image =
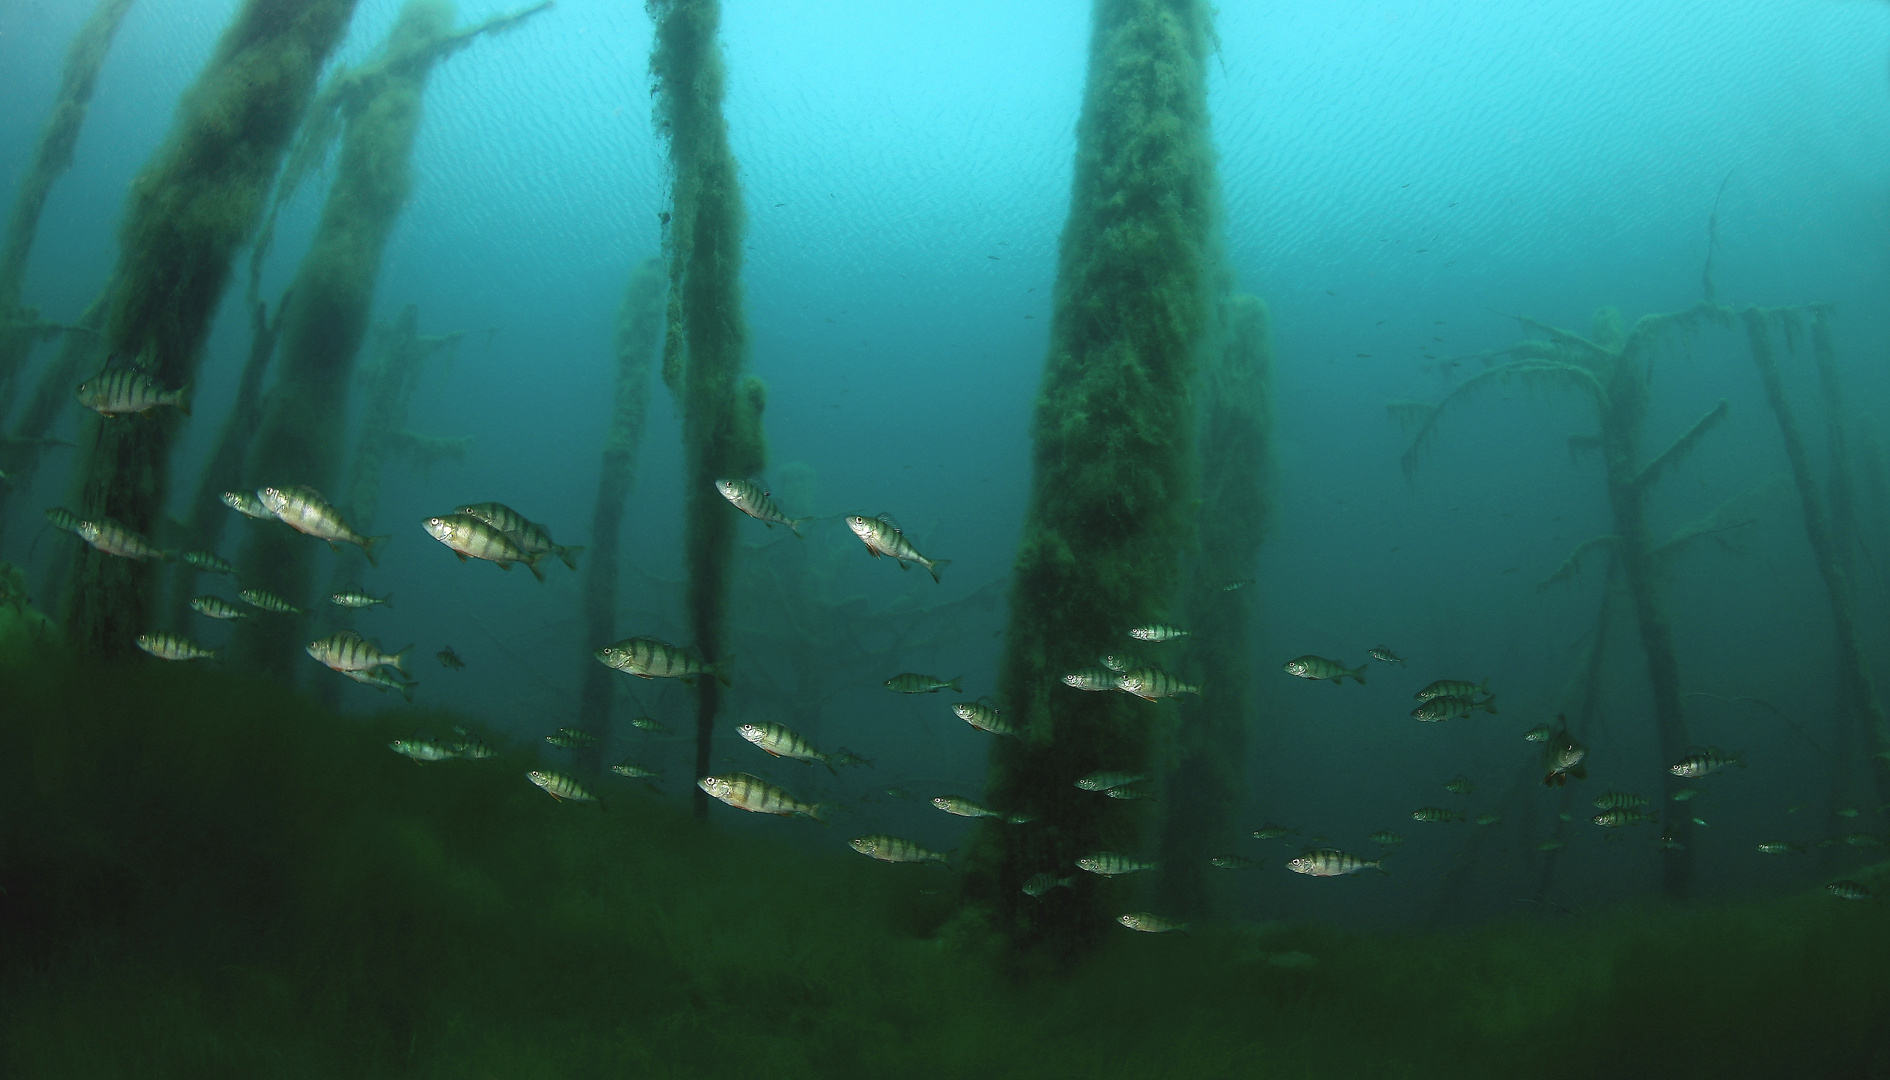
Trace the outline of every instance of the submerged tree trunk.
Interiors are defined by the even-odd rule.
[[[1658,742],[1664,765],[1681,760],[1689,745],[1672,630],[1661,595],[1660,576],[1645,515],[1645,491],[1658,466],[1639,464],[1639,441],[1647,407],[1647,359],[1644,353],[1653,346],[1652,323],[1644,319],[1627,337],[1606,388],[1607,398],[1601,414],[1601,433],[1614,535],[1613,555],[1630,599],[1647,665]],[[1691,820],[1670,797],[1683,781],[1663,768],[1662,833],[1673,840],[1661,850],[1662,888],[1668,898],[1685,899],[1690,891],[1693,853]]]
[[[36,313],[20,307],[27,264],[37,236],[41,214],[55,181],[69,169],[102,64],[118,29],[134,0],[102,0],[69,45],[59,90],[31,161],[18,190],[0,257],[0,403],[10,402],[13,386],[37,335],[30,325]]]
[[[636,464],[650,393],[650,365],[662,335],[666,278],[662,261],[652,259],[640,265],[632,274],[617,316],[615,346],[617,369],[613,406],[603,452],[590,541],[590,557],[585,576],[583,606],[585,633],[578,726],[596,735],[599,746],[607,741],[611,705],[620,675],[592,658],[590,651],[615,641],[619,543],[624,509],[635,480]]]
[[[54,445],[48,437],[61,415],[74,406],[74,391],[86,374],[97,368],[104,352],[103,340],[97,332],[66,333],[52,361],[44,369],[32,395],[0,453],[0,470],[9,474],[11,484],[0,484],[0,536],[5,535],[7,497],[29,487],[45,455]],[[92,301],[80,317],[77,325],[84,330],[97,331],[103,326],[108,309],[109,287]],[[39,595],[47,600],[48,608],[55,593],[42,589]]]
[[[356,355],[365,336],[383,251],[412,188],[411,156],[423,116],[423,94],[442,42],[450,36],[454,15],[448,0],[407,0],[377,62],[367,68],[337,76],[344,120],[337,171],[310,247],[299,268],[283,308],[278,380],[265,399],[263,418],[245,466],[245,487],[304,485],[326,492],[339,477],[342,438]],[[239,564],[245,583],[265,589],[304,609],[310,608],[318,542],[286,528],[252,529]],[[233,653],[242,662],[287,680],[299,667],[310,619],[304,614],[241,621],[232,637]]]
[[[1168,913],[1197,920],[1210,914],[1215,899],[1207,884],[1214,853],[1232,848],[1231,817],[1242,791],[1249,728],[1256,714],[1253,669],[1255,591],[1227,586],[1255,576],[1260,546],[1269,528],[1274,480],[1270,331],[1266,305],[1256,297],[1236,294],[1224,303],[1222,346],[1214,366],[1201,381],[1200,399],[1204,402],[1201,497],[1196,518],[1199,541],[1186,608],[1190,638],[1144,651],[1148,659],[1163,659],[1190,647],[1204,682],[1215,687],[1211,699],[1180,701],[1181,724],[1176,736],[1176,763],[1164,784],[1166,813],[1161,837],[1161,900]]]
[[[1218,194],[1206,99],[1205,67],[1213,42],[1212,10],[1201,0],[1097,0],[1093,8],[1088,80],[1078,127],[1071,207],[1061,241],[1051,342],[1032,425],[1034,476],[1011,591],[1011,620],[998,685],[1006,720],[1020,735],[995,741],[987,792],[994,805],[1028,809],[1035,822],[978,829],[967,857],[967,891],[1019,951],[1067,963],[1096,943],[1119,911],[1125,887],[1088,874],[1073,888],[1027,897],[1020,887],[1036,873],[1069,874],[1078,858],[1103,850],[1141,856],[1145,838],[1140,807],[1076,788],[1076,780],[1097,769],[1155,772],[1161,762],[1158,713],[1175,703],[1141,701],[1125,693],[1086,693],[1062,684],[1064,674],[1095,665],[1097,656],[1129,645],[1128,628],[1165,616],[1175,596],[1192,533],[1197,450],[1190,387],[1213,320]]]
[[[766,457],[760,422],[766,390],[757,378],[742,376],[749,347],[740,284],[744,219],[737,165],[729,146],[723,107],[725,76],[718,45],[720,0],[648,0],[657,27],[650,65],[655,84],[659,128],[668,138],[672,178],[672,205],[665,239],[669,290],[662,378],[682,404],[686,478],[685,545],[688,572],[687,601],[695,648],[710,666],[721,662],[736,517],[714,486],[716,479],[750,477],[761,471]],[[697,678],[696,776],[708,775],[720,687],[716,678]],[[709,799],[699,789],[693,798],[697,816],[706,817]]]
[[[212,316],[230,277],[232,257],[257,228],[270,182],[314,90],[322,65],[348,24],[357,0],[246,0],[195,84],[186,93],[167,141],[134,183],[126,213],[105,338],[109,349],[166,389],[184,388],[197,372]],[[79,512],[84,519],[110,518],[147,535],[157,524],[168,495],[170,454],[183,418],[177,410],[161,409],[146,415],[86,421]],[[129,652],[152,614],[156,568],[149,563],[106,555],[86,546],[78,551],[66,606],[68,641],[100,653]]]
[[[1876,752],[1869,759],[1878,802],[1890,802],[1890,734],[1890,721],[1867,669],[1858,636],[1851,595],[1839,546],[1820,498],[1809,455],[1785,394],[1773,352],[1766,312],[1749,307],[1741,312],[1750,348],[1768,402],[1776,418],[1800,500],[1807,539],[1827,591],[1833,622],[1842,700],[1846,701],[1874,738]]]

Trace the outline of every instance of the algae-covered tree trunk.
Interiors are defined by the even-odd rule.
[[[59,89],[34,154],[17,192],[0,258],[0,403],[8,402],[16,378],[36,338],[36,313],[20,307],[27,264],[37,235],[41,214],[54,183],[70,166],[100,70],[113,38],[134,0],[101,0],[69,46]]]
[[[1125,631],[1143,621],[1170,618],[1192,532],[1196,462],[1191,381],[1214,318],[1217,192],[1204,71],[1213,44],[1212,10],[1201,0],[1097,0],[1093,8],[1088,77],[1078,128],[1071,207],[1061,241],[1050,349],[1032,424],[1034,476],[1011,592],[1011,620],[998,684],[1002,707],[1021,737],[995,743],[987,792],[996,805],[1031,808],[1035,823],[979,830],[968,858],[968,890],[1019,949],[1067,959],[1091,945],[1109,926],[1130,886],[1084,875],[1077,887],[1028,898],[1019,887],[1036,872],[1070,873],[1077,858],[1101,849],[1145,856],[1144,807],[1077,789],[1074,781],[1098,768],[1153,772],[1161,762],[1155,734],[1173,725],[1174,702],[1148,702],[1117,692],[1085,693],[1063,684],[1061,676],[1131,642]]]
[[[740,283],[744,218],[736,161],[730,149],[723,109],[725,75],[718,46],[719,0],[650,0],[647,6],[656,26],[650,65],[657,97],[656,120],[670,151],[672,203],[665,242],[669,284],[663,364],[663,381],[681,401],[686,475],[685,544],[688,574],[687,603],[695,647],[708,664],[721,662],[736,516],[713,485],[717,479],[749,477],[761,471],[766,457],[760,422],[766,394],[760,380],[742,375],[749,346]],[[697,678],[697,776],[707,775],[720,690],[716,678]],[[697,816],[707,816],[708,797],[698,789],[693,800]]]
[[[1757,308],[1745,308],[1740,314],[1766,397],[1777,422],[1800,501],[1807,539],[1826,589],[1832,615],[1839,673],[1839,700],[1852,717],[1858,717],[1871,734],[1877,752],[1870,757],[1872,777],[1880,802],[1890,799],[1890,722],[1864,660],[1842,552],[1842,538],[1834,535],[1803,438],[1786,395],[1771,344],[1769,313]],[[1856,725],[1858,721],[1845,716],[1839,724]]]
[[[229,279],[234,252],[252,235],[262,213],[271,179],[314,91],[322,65],[348,24],[357,0],[246,0],[181,104],[167,141],[132,185],[122,232],[122,249],[113,279],[105,339],[111,351],[167,388],[181,388],[195,377],[212,316]],[[166,505],[170,453],[183,417],[168,408],[144,416],[87,421],[79,512],[86,519],[110,517],[139,532],[150,533]],[[82,547],[76,561],[66,608],[68,640],[96,652],[126,652],[146,626],[154,599],[155,567]]]
[[[87,372],[96,368],[105,348],[97,331],[103,326],[107,311],[107,294],[102,292],[86,308],[76,325],[87,332],[65,334],[51,362],[46,365],[9,438],[0,443],[0,470],[9,474],[10,484],[0,484],[0,537],[5,533],[7,496],[28,488],[53,440],[46,438],[64,411],[72,407],[74,390]],[[42,590],[41,595],[49,598],[57,593]]]
[[[363,70],[344,73],[324,96],[337,95],[344,118],[336,173],[309,249],[298,269],[281,316],[279,377],[269,394],[245,470],[245,487],[304,485],[326,492],[340,475],[342,438],[355,358],[366,333],[383,250],[412,189],[411,156],[423,116],[423,94],[442,42],[451,36],[454,13],[449,0],[410,0],[403,8],[377,62]],[[252,529],[239,564],[245,581],[308,608],[318,543],[286,528]],[[285,678],[293,671],[306,639],[307,615],[242,621],[232,639],[235,655],[246,663]]]
[[[615,640],[615,615],[619,575],[618,552],[624,509],[633,484],[650,391],[650,364],[661,339],[664,311],[665,269],[660,259],[643,262],[633,273],[618,312],[615,338],[616,376],[613,404],[603,454],[591,533],[590,558],[585,574],[583,613],[587,646],[583,662],[578,726],[597,735],[599,744],[605,743],[618,674],[588,656],[590,650]]]
[[[1272,443],[1271,344],[1266,305],[1256,297],[1236,294],[1225,301],[1218,358],[1200,381],[1203,417],[1201,487],[1196,529],[1199,539],[1185,608],[1191,637],[1162,649],[1188,648],[1204,681],[1215,688],[1210,699],[1180,701],[1181,725],[1176,737],[1176,763],[1165,784],[1165,811],[1161,848],[1161,896],[1166,912],[1195,919],[1209,915],[1215,898],[1208,886],[1212,855],[1232,847],[1231,816],[1242,788],[1249,728],[1256,715],[1253,654],[1256,590],[1226,586],[1254,578],[1271,511],[1275,461]]]

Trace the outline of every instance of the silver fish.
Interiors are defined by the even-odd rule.
[[[1164,642],[1191,635],[1191,632],[1168,624],[1160,623],[1149,623],[1128,630],[1129,636],[1138,640],[1153,642]]]
[[[835,767],[827,755],[819,751],[806,739],[782,724],[770,722],[746,722],[737,726],[737,733],[744,739],[772,756],[808,762],[818,762],[827,765],[831,772]]]
[[[356,610],[378,605],[391,606],[391,594],[381,597],[375,597],[362,590],[355,589],[333,594],[330,598],[332,603],[341,607]]]
[[[1309,851],[1289,861],[1285,866],[1293,872],[1316,877],[1328,877],[1352,874],[1367,869],[1375,869],[1385,874],[1382,855],[1379,860],[1366,860],[1354,855],[1335,849],[1318,849]]]
[[[747,480],[727,479],[715,481],[716,489],[733,505],[747,515],[763,522],[771,528],[775,523],[784,525],[797,536],[801,536],[797,527],[810,518],[793,519],[784,515],[772,501],[771,494],[759,485]]]
[[[1086,791],[1107,791],[1114,788],[1130,785],[1148,779],[1148,775],[1119,771],[1099,771],[1087,775],[1075,782],[1075,786]]]
[[[1324,680],[1329,679],[1339,686],[1348,675],[1361,685],[1365,683],[1364,676],[1366,665],[1361,665],[1355,669],[1347,669],[1343,663],[1308,654],[1287,662],[1282,667],[1287,673],[1303,678],[1314,680]]]
[[[747,811],[782,816],[802,815],[824,823],[827,809],[824,804],[812,804],[801,802],[783,789],[750,774],[735,773],[700,778],[696,784],[706,793],[730,806]]]
[[[898,560],[903,569],[913,562],[923,566],[937,582],[944,567],[949,564],[950,560],[931,560],[922,555],[906,538],[889,516],[867,517],[854,515],[846,518],[847,525],[862,541],[874,557],[886,556]]]
[[[360,547],[372,565],[378,565],[377,546],[390,538],[386,535],[370,537],[355,531],[335,508],[318,492],[307,486],[296,485],[284,487],[265,486],[257,490],[257,496],[274,516],[295,530],[327,542],[334,550],[339,551],[344,543]]]
[[[1175,921],[1147,912],[1125,913],[1117,918],[1117,922],[1130,929],[1147,933],[1186,932],[1189,923]]]
[[[687,681],[707,673],[725,686],[730,682],[722,672],[730,661],[726,659],[714,665],[705,665],[688,654],[685,650],[652,637],[632,637],[597,650],[594,655],[599,661],[616,670],[643,678],[675,678]]]

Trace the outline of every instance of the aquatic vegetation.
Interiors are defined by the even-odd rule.
[[[1022,950],[1070,961],[1102,939],[1116,916],[1097,889],[1058,891],[1030,899],[1019,888],[1031,875],[1098,849],[1137,851],[1143,840],[1138,806],[1076,795],[1071,782],[1100,766],[1139,768],[1154,761],[1156,735],[1127,695],[1070,693],[1057,680],[1115,645],[1126,628],[1163,618],[1183,581],[1184,554],[1193,536],[1198,447],[1191,390],[1202,353],[1211,343],[1219,265],[1216,233],[1219,198],[1206,99],[1206,67],[1212,47],[1212,11],[1197,0],[1101,0],[1093,9],[1088,78],[1080,117],[1071,203],[1061,242],[1050,343],[1032,425],[1034,468],[1025,528],[1015,562],[1007,646],[998,681],[1004,716],[1024,737],[994,741],[986,795],[994,805],[1032,805],[1041,820],[1022,829],[984,822],[967,850],[969,899]]]
[[[110,350],[169,388],[193,382],[213,313],[230,277],[232,258],[257,227],[275,171],[312,96],[322,66],[352,17],[356,0],[246,0],[180,105],[169,136],[131,188],[122,228],[120,257],[108,288],[111,298],[103,336]],[[91,519],[109,516],[138,531],[151,532],[167,499],[171,451],[181,424],[175,414],[135,423],[87,422],[80,516]],[[83,549],[77,556],[63,621],[71,641],[103,653],[126,653],[153,611],[155,571]]]
[[[729,145],[723,110],[725,75],[717,38],[720,0],[653,0],[647,5],[657,27],[650,62],[658,125],[669,146],[672,200],[664,238],[669,280],[662,377],[681,405],[686,466],[685,544],[692,634],[708,665],[722,660],[736,522],[715,485],[718,479],[759,475],[767,460],[760,420],[767,392],[758,377],[742,375],[749,348],[740,284],[744,219],[737,165]],[[699,680],[697,687],[697,775],[707,775],[719,694],[716,680]],[[707,794],[696,796],[697,813],[707,815]]]

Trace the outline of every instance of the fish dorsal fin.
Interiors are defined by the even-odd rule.
[[[882,512],[876,516],[876,519],[890,527],[897,534],[903,535],[903,530],[890,513]]]

